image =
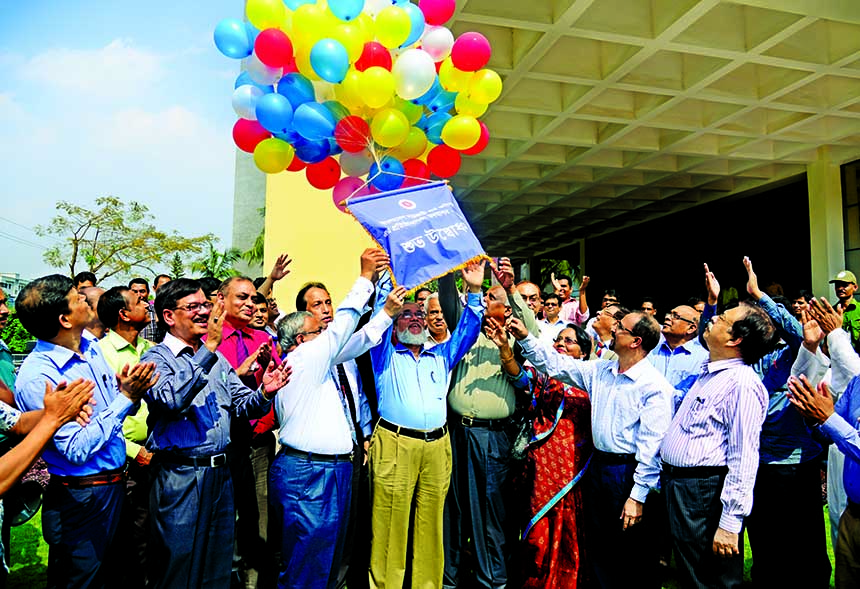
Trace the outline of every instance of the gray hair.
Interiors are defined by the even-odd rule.
[[[426,298],[423,306],[424,308],[425,315],[429,315],[429,304],[432,299],[439,299],[439,295],[438,292],[433,292]]]
[[[283,350],[286,352],[291,347],[298,345],[297,338],[304,326],[306,319],[313,316],[310,312],[304,311],[297,311],[288,314],[282,318],[278,325],[278,338]]]

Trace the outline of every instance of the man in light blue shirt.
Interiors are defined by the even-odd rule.
[[[659,343],[649,354],[648,359],[676,390],[674,406],[677,409],[687,392],[701,373],[709,357],[708,351],[699,343],[697,329],[699,321],[699,313],[691,307],[682,304],[667,313],[664,320]]]
[[[71,278],[59,275],[50,275],[31,282],[18,295],[16,310],[23,326],[40,341],[21,367],[14,398],[22,411],[43,409],[46,381],[54,386],[63,381],[71,382],[80,377],[95,383],[92,420],[85,428],[73,421],[60,428],[43,454],[51,479],[45,493],[42,519],[44,537],[49,546],[48,585],[52,587],[100,586],[107,581],[107,573],[102,564],[118,525],[124,492],[126,450],[122,429],[123,419],[157,379],[153,364],[141,363],[131,368],[125,367],[118,377],[108,366],[95,340],[83,331],[93,314],[85,299],[74,287]]]
[[[441,587],[443,572],[443,509],[451,478],[452,456],[447,427],[447,396],[451,370],[477,340],[484,312],[481,297],[484,267],[484,262],[467,266],[461,273],[469,289],[466,308],[448,341],[428,349],[423,347],[428,338],[424,309],[415,303],[405,304],[394,325],[383,337],[381,344],[371,349],[371,357],[375,373],[380,419],[372,436],[369,453],[372,514],[372,536],[370,570],[370,588],[400,588],[404,585],[411,507],[415,501],[412,571],[412,587]],[[390,280],[379,286],[377,304],[391,291]]]

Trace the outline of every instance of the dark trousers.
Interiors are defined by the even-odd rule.
[[[509,482],[511,436],[508,431],[491,429],[484,427],[466,427],[461,424],[458,415],[449,420],[452,451],[452,480],[445,503],[444,522],[445,565],[442,585],[447,588],[469,585],[463,574],[470,569],[470,563],[463,563],[463,551],[469,538],[475,558],[474,569],[476,585],[483,588],[504,588],[508,582],[507,566],[511,548],[514,544],[510,502],[512,495]]]
[[[277,568],[272,545],[269,541],[270,524],[268,514],[268,480],[269,470],[275,455],[275,435],[271,432],[267,432],[254,438],[251,443],[250,452],[250,464],[254,482],[254,505],[249,506],[245,513],[250,518],[250,524],[257,523],[257,530],[249,529],[244,539],[240,537],[240,554],[243,554],[248,568],[245,579],[245,586],[250,589],[268,589],[276,586]],[[251,543],[243,546],[243,542]]]
[[[681,583],[684,588],[726,588],[739,587],[743,579],[743,530],[739,535],[740,555],[729,558],[717,557],[712,550],[714,537],[718,528],[723,507],[720,498],[726,474],[724,472],[708,476],[692,478],[663,475],[662,494],[665,498],[676,561]]]
[[[366,589],[370,586],[368,572],[370,556],[371,528],[370,500],[368,472],[368,466],[364,464],[364,452],[360,449],[356,454],[353,466],[352,490],[350,505],[350,513],[338,577],[337,584],[338,589],[345,587],[352,589]]]
[[[111,585],[125,589],[146,588],[149,575],[147,563],[147,544],[150,533],[149,508],[151,484],[151,467],[141,465],[133,460],[128,463],[128,479],[126,483],[125,497],[115,541],[117,549],[115,562],[109,563],[114,581]]]
[[[278,587],[283,588],[306,589],[325,589],[336,584],[349,515],[353,470],[352,461],[328,462],[310,460],[281,451],[274,460],[270,471],[269,492],[271,517],[280,523],[279,536],[281,551]]]
[[[752,513],[747,520],[747,529],[753,557],[752,579],[754,584],[764,587],[802,587],[806,589],[825,588],[829,587],[831,568],[827,552],[823,510],[821,504],[821,485],[819,461],[815,459],[800,464],[786,465],[760,464],[756,480]],[[805,555],[803,567],[786,567],[786,555],[798,553]]]
[[[235,514],[230,470],[226,467],[196,467],[161,463],[155,467],[150,499],[150,515],[152,524],[151,549],[151,573],[156,587],[221,588],[229,589],[234,536]]]
[[[45,491],[42,512],[42,525],[44,537],[49,546],[49,558],[47,576],[47,587],[51,589],[58,588],[91,588],[104,587],[108,581],[106,567],[102,566],[114,538],[123,505],[124,485],[119,483],[80,488],[69,488],[52,480]]]
[[[625,531],[622,527],[621,513],[634,485],[633,475],[638,462],[611,463],[595,454],[584,478],[584,501],[586,517],[586,548],[598,584],[605,589],[614,588],[621,589],[659,587],[657,576],[657,546],[648,513],[652,511],[649,506],[652,501],[659,500],[659,495],[652,494],[644,507],[642,520]]]

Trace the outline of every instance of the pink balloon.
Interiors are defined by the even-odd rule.
[[[461,71],[477,71],[483,68],[488,62],[492,54],[490,43],[482,34],[475,32],[467,32],[459,36],[454,43],[451,53],[451,58],[454,66]]]
[[[351,197],[359,197],[369,195],[369,185],[365,187],[365,182],[362,178],[348,176],[341,179],[335,186],[332,193],[335,206],[344,213],[345,209],[343,201]]]
[[[281,30],[274,28],[270,28],[264,30],[259,33],[255,41],[255,52],[259,60],[266,65],[273,67],[282,67],[288,65],[294,58],[293,51],[293,46],[288,36]]]
[[[456,8],[456,4],[455,0],[419,0],[419,7],[425,17],[426,24],[431,25],[442,25],[452,17]]]

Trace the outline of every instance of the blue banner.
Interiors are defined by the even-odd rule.
[[[443,182],[434,182],[347,201],[347,209],[390,256],[395,286],[403,286],[409,290],[448,273],[485,254],[483,248],[473,232],[447,184]]]

